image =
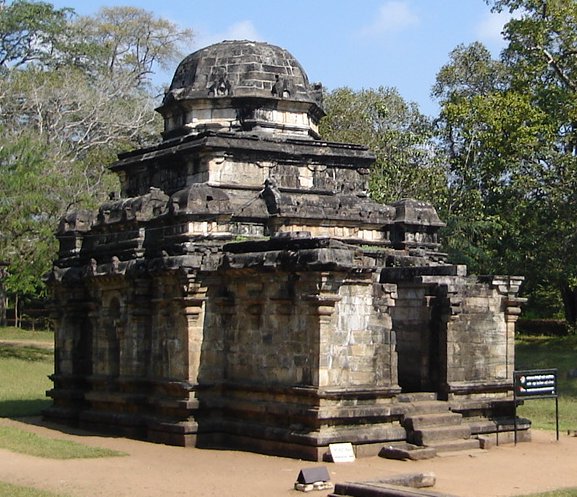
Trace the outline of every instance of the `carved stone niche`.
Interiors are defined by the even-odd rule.
[[[174,215],[184,214],[195,215],[217,214],[222,215],[229,215],[233,212],[229,197],[225,191],[200,183],[202,184],[193,184],[173,194],[170,198],[170,213]]]
[[[445,223],[440,220],[434,208],[431,204],[413,199],[403,199],[390,205],[396,209],[391,238],[394,247],[399,249],[410,248],[416,248],[437,249],[441,245],[438,241],[437,234],[439,228],[445,226]]]

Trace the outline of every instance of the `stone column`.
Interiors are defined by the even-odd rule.
[[[136,377],[146,377],[149,367],[151,342],[150,341],[152,313],[151,304],[151,281],[149,277],[139,277],[131,280],[131,288],[130,297],[126,305],[126,326],[123,351],[123,355],[121,367],[121,374]]]
[[[388,386],[394,389],[399,389],[398,382],[398,356],[396,350],[396,336],[393,326],[391,314],[391,309],[396,305],[397,293],[397,287],[395,284],[374,282],[373,285],[373,304],[374,312],[370,315],[369,322],[369,329],[373,335],[377,335],[374,339],[380,344],[377,347],[381,349],[379,354],[382,359],[376,364],[375,377],[375,383],[380,386]]]
[[[338,281],[334,273],[323,272],[319,274],[318,289],[318,293],[305,295],[303,299],[310,304],[309,311],[310,315],[317,317],[319,330],[318,341],[318,348],[315,352],[319,357],[319,368],[312,370],[312,383],[314,387],[321,388],[326,387],[332,384],[330,375],[330,371],[333,359],[331,352],[331,337],[335,328],[334,318],[335,314],[335,306],[341,299],[338,293],[342,281]]]
[[[503,303],[506,326],[506,374],[508,379],[512,382],[515,365],[515,358],[514,354],[515,344],[515,325],[521,313],[521,306],[528,300],[517,296],[524,278],[519,276],[495,276],[492,282],[492,286],[497,289],[503,300]]]
[[[199,373],[204,333],[205,302],[206,304],[207,287],[196,272],[188,275],[186,286],[184,301],[184,310],[186,317],[188,333],[188,380],[193,384],[198,384]]]

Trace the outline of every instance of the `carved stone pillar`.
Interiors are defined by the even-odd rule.
[[[493,287],[497,289],[500,295],[502,295],[506,326],[507,360],[507,377],[512,381],[515,364],[514,358],[515,338],[515,325],[521,313],[521,306],[528,300],[517,296],[524,278],[520,276],[495,276],[492,282]]]
[[[189,274],[187,278],[184,301],[184,310],[187,322],[188,336],[188,380],[193,384],[197,384],[199,375],[204,331],[205,305],[207,292],[207,288],[197,272]]]
[[[318,335],[313,353],[317,356],[319,367],[312,370],[312,383],[314,387],[321,388],[326,387],[332,384],[330,372],[333,366],[335,348],[331,346],[331,337],[334,326],[335,305],[342,299],[338,293],[339,284],[337,284],[334,274],[325,272],[319,274],[318,279],[318,289],[317,293],[305,295],[302,299],[309,303],[309,309],[308,314],[318,321]]]

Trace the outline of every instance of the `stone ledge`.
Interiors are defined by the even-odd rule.
[[[350,482],[336,485],[334,494],[329,494],[329,497],[345,496],[352,497],[450,497],[450,494],[441,493],[427,490],[412,488],[389,484],[384,482],[376,482],[356,483]]]

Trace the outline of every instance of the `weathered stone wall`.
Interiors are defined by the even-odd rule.
[[[404,432],[398,421],[398,409],[394,409],[394,395],[398,393],[395,345],[389,312],[396,298],[395,286],[378,283],[374,272],[330,271],[308,269],[288,271],[283,269],[267,270],[250,267],[257,258],[254,253],[242,260],[248,267],[223,269],[207,278],[206,306],[197,396],[203,410],[198,413],[199,439],[201,445],[227,444],[272,453],[278,443],[284,452],[307,458],[319,459],[329,443],[351,441],[361,444],[403,439]],[[263,254],[261,261],[271,264],[280,254],[272,252]],[[364,430],[354,429],[361,422]]]
[[[336,226],[325,226],[302,224],[295,224],[288,226],[282,225],[279,219],[278,227],[271,223],[275,232],[282,233],[302,232],[303,231],[309,232],[314,237],[328,237],[345,240],[355,239],[367,243],[387,243],[389,238],[389,232],[381,229],[359,229],[358,227]]]
[[[204,330],[201,365],[199,376],[200,383],[220,381],[273,385],[318,385],[319,331],[318,316],[312,311],[310,302],[306,300],[306,295],[314,294],[318,281],[318,273],[279,272],[261,273],[248,269],[223,272],[219,287],[209,290],[209,299]]]
[[[259,191],[264,183],[269,178],[273,180],[278,188],[297,189],[302,192],[309,190],[315,190],[329,193],[346,191],[355,191],[366,192],[368,185],[368,175],[366,170],[358,170],[351,165],[339,164],[332,167],[322,164],[311,158],[305,168],[301,162],[296,162],[279,155],[264,155],[256,161],[254,157],[249,155],[243,160],[242,154],[234,160],[216,154],[209,162],[208,168],[209,172],[207,180],[213,185],[253,187]]]
[[[376,283],[370,278],[362,278],[351,275],[343,281],[335,294],[334,320],[322,328],[321,343],[325,344],[321,358],[321,385],[326,387],[343,388],[364,386],[374,388],[381,388],[385,386],[396,386],[396,363],[395,346],[389,309],[395,305],[395,290],[393,286]]]
[[[447,348],[448,364],[447,379],[448,383],[472,382],[498,380],[507,380],[507,342],[506,325],[503,314],[498,312],[502,306],[502,296],[492,289],[475,283],[468,288],[461,305],[461,313],[450,320],[447,326]]]
[[[492,392],[496,395],[506,395],[512,389],[512,377],[514,369],[514,324],[520,312],[520,305],[524,300],[516,297],[522,278],[514,277],[494,277],[478,280],[464,279],[447,286],[451,313],[446,329],[446,342],[447,364],[446,379],[449,392],[456,395],[472,395]]]
[[[522,278],[514,277],[467,277],[464,266],[444,266],[440,267],[402,268],[386,268],[382,274],[383,281],[397,284],[398,298],[392,311],[393,327],[396,333],[399,365],[399,383],[404,391],[437,391],[443,396],[464,398],[468,396],[507,396],[511,392],[514,363],[514,324],[520,311],[521,299],[516,297]]]
[[[56,354],[53,397],[54,405],[48,413],[49,417],[64,418],[87,428],[111,428],[131,436],[149,438],[150,421],[156,418],[177,421],[187,420],[195,412],[188,403],[194,384],[189,382],[191,361],[198,361],[198,338],[193,336],[197,329],[189,324],[189,319],[197,310],[193,301],[199,289],[192,283],[187,284],[180,271],[162,271],[155,274],[132,275],[107,273],[94,276],[85,275],[81,282],[77,279],[72,292],[71,282],[61,286],[55,294]],[[182,444],[186,441],[181,434],[171,442]],[[166,441],[166,433],[158,441]]]

